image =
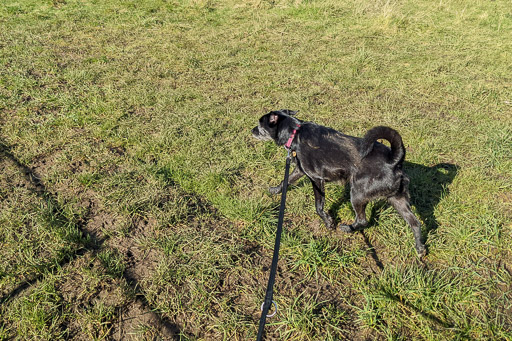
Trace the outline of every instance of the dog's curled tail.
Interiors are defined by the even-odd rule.
[[[403,161],[405,157],[405,150],[402,139],[399,133],[395,130],[391,128],[383,126],[378,126],[369,130],[364,136],[360,151],[361,157],[362,158],[366,157],[373,150],[375,143],[379,139],[384,139],[390,142],[391,148],[390,162],[393,167]]]

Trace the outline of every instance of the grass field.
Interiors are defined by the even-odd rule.
[[[406,170],[410,176],[413,209],[422,222],[429,253],[422,262],[416,257],[411,230],[392,208],[379,201],[367,207],[372,224],[362,232],[347,234],[325,229],[315,212],[312,188],[305,179],[290,188],[274,298],[280,307],[277,315],[267,321],[267,340],[512,340],[512,1],[425,0],[191,1],[3,0],[0,5],[0,339],[185,340],[254,340],[271,261],[279,199],[268,194],[268,185],[277,185],[284,175],[285,150],[253,139],[250,132],[260,116],[273,109],[299,109],[298,116],[360,137],[374,125],[388,125],[400,130],[407,148]],[[343,223],[355,218],[343,185],[327,185],[327,208]]]

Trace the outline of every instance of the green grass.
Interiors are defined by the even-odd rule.
[[[363,232],[349,235],[324,229],[315,213],[313,193],[307,179],[290,188],[275,296],[280,308],[266,328],[268,339],[285,340],[443,339],[512,340],[512,157],[512,7],[509,1],[200,1],[57,1],[7,0],[0,7],[0,339],[130,339],[237,340],[254,339],[271,260],[279,198],[268,195],[267,186],[276,184],[283,178],[285,150],[252,139],[250,131],[262,114],[281,107],[299,110],[299,118],[314,121],[359,137],[374,125],[388,125],[400,130],[407,148],[406,172],[410,175],[413,210],[421,220],[430,253],[422,263],[416,258],[411,230],[392,208],[378,201],[368,207],[372,225]],[[340,221],[350,222],[354,216],[344,188],[336,183],[327,185],[327,205]]]

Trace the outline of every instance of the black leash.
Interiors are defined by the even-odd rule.
[[[284,217],[285,206],[290,164],[291,159],[290,154],[290,150],[288,150],[288,155],[286,160],[285,175],[283,184],[281,200],[275,243],[271,269],[264,302],[261,309],[262,313],[260,320],[257,340],[260,341],[262,340],[266,318],[275,315],[274,314],[267,316],[269,310],[272,303],[274,304],[277,312],[277,304],[273,300],[273,289],[277,268],[281,235]]]

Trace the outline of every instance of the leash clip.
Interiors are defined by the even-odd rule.
[[[276,302],[272,300],[272,302],[271,302],[274,306],[275,307],[275,311],[270,315],[266,315],[266,317],[272,317],[277,313],[278,309],[277,303]],[[265,302],[263,302],[261,306],[260,310],[263,311],[263,309]]]
[[[297,154],[295,150],[287,149],[287,158],[290,159],[290,156],[294,158],[298,155]]]

